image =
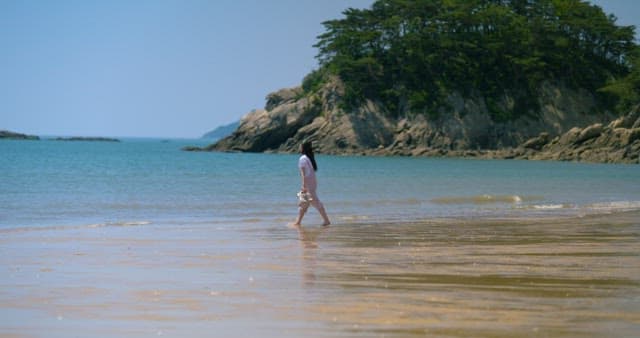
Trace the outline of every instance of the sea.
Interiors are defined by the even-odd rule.
[[[319,194],[333,224],[325,228],[317,211],[310,209],[299,228],[294,225],[301,182],[295,154],[260,154],[181,151],[186,145],[205,146],[207,140],[121,138],[121,142],[57,141],[46,139],[38,141],[0,141],[0,337],[334,337],[635,337],[640,336],[640,171],[638,165],[410,157],[329,156],[317,153]]]
[[[297,193],[301,187],[296,154],[266,154],[181,151],[187,145],[204,146],[207,140],[124,138],[121,142],[57,141],[46,139],[38,141],[0,140],[0,229],[50,227],[153,224],[158,226],[196,223],[262,226],[284,226],[295,218],[297,211]],[[447,218],[516,218],[571,217],[635,210],[640,210],[640,168],[636,165],[575,163],[569,162],[403,157],[336,156],[317,154],[319,188],[318,193],[334,224],[408,222]],[[311,225],[322,221],[312,208],[305,221]]]

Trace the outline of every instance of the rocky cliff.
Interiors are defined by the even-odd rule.
[[[516,148],[505,149],[493,152],[487,152],[483,156],[497,158],[509,158],[543,160],[562,160],[607,163],[640,163],[640,104],[628,114],[605,125],[598,123],[583,128],[575,127],[562,135],[552,139],[548,133],[542,133],[538,136],[531,139]]]
[[[314,93],[305,95],[301,88],[283,89],[268,95],[265,109],[256,110],[243,117],[236,131],[231,135],[210,146],[200,150],[254,152],[296,152],[302,140],[312,140],[317,152],[331,154],[355,154],[427,156],[474,156],[492,158],[517,158],[594,161],[601,162],[637,162],[637,155],[632,154],[638,140],[635,119],[637,109],[628,116],[609,123],[615,117],[605,112],[599,112],[594,98],[590,93],[565,87],[559,84],[545,83],[540,89],[538,100],[539,109],[513,121],[496,122],[492,119],[484,99],[477,96],[464,97],[456,92],[448,97],[448,110],[431,119],[423,115],[409,115],[393,119],[375,102],[369,101],[352,111],[346,112],[341,108],[342,87],[340,81],[335,79]],[[497,101],[499,109],[514,110],[513,98],[506,96]],[[621,156],[609,156],[615,152]],[[599,157],[596,153],[608,154]]]

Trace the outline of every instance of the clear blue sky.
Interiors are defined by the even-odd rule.
[[[250,110],[264,107],[266,94],[281,88],[299,85],[305,75],[317,66],[313,44],[323,30],[322,21],[342,17],[342,11],[349,7],[360,8],[369,7],[374,0],[54,0],[0,0],[0,128],[36,135],[178,137],[198,137],[217,126],[235,121]],[[593,2],[618,17],[618,24],[640,26],[640,0],[598,0]]]

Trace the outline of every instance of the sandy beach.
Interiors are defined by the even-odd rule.
[[[587,217],[536,219],[438,219],[407,223],[379,224],[372,223],[338,224],[325,228],[313,225],[300,229],[248,220],[242,225],[227,223],[153,224],[147,222],[54,227],[2,229],[0,237],[0,337],[113,337],[174,336],[178,337],[247,336],[276,337],[326,337],[415,336],[492,337],[523,336],[574,337],[637,336],[640,332],[640,212],[629,212]]]

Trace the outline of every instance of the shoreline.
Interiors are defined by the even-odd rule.
[[[636,156],[628,159],[608,158],[606,154],[612,149],[603,148],[598,151],[598,156],[604,156],[599,159],[590,158],[591,155],[581,157],[582,151],[571,152],[567,154],[561,154],[552,151],[548,152],[520,147],[507,147],[499,149],[459,150],[420,147],[408,148],[392,148],[363,149],[317,152],[319,155],[342,156],[400,157],[437,158],[493,160],[545,161],[602,164],[618,164],[627,165],[640,164],[640,157]],[[247,153],[266,154],[298,154],[294,151],[276,149],[259,152],[235,150],[220,150],[212,149],[211,145],[203,147],[189,145],[181,148],[182,151],[189,152]]]
[[[407,219],[377,219],[366,216],[354,216],[339,214],[334,214],[334,222],[328,227],[389,226],[427,226],[457,223],[462,224],[473,224],[477,225],[489,223],[496,224],[506,223],[528,225],[533,225],[542,223],[583,222],[614,220],[614,222],[633,222],[640,219],[640,207],[634,206],[603,210],[586,210],[561,213],[540,211],[517,215],[513,213],[500,215],[483,214],[469,215],[455,215],[411,218]],[[105,222],[67,223],[61,223],[50,225],[6,225],[0,228],[0,234],[39,232],[76,231],[91,229],[103,230],[110,229],[173,227],[180,225],[187,226],[210,226],[217,229],[221,225],[240,225],[271,228],[276,224],[282,223],[284,227],[290,227],[288,223],[289,218],[278,217],[277,219],[263,218],[212,220],[180,220],[174,219],[118,220]],[[316,227],[316,224],[312,223],[306,226]],[[317,221],[316,217],[312,216],[312,222]],[[292,212],[290,219],[296,218]]]

